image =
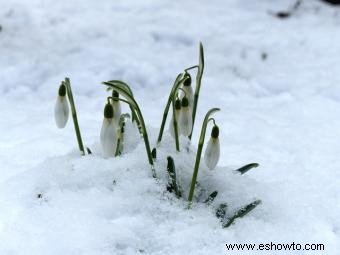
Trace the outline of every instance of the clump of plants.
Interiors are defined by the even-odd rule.
[[[175,163],[174,159],[170,156],[167,157],[167,169],[155,169],[154,163],[157,157],[157,147],[161,142],[171,106],[171,117],[169,123],[169,131],[173,139],[177,153],[188,153],[188,148],[180,148],[180,138],[184,137],[190,142],[192,137],[195,121],[204,67],[204,54],[202,42],[200,43],[199,52],[199,63],[186,69],[177,76],[169,94],[164,110],[157,141],[156,146],[151,150],[149,138],[144,118],[139,106],[129,85],[123,81],[117,80],[111,80],[103,82],[110,94],[106,99],[106,103],[103,112],[104,117],[100,134],[100,142],[102,150],[102,154],[103,158],[118,157],[124,153],[125,122],[131,121],[137,125],[139,132],[144,141],[146,154],[153,178],[157,178],[157,171],[167,171],[167,190],[172,193],[179,199],[187,199],[189,209],[192,205],[195,192],[199,183],[197,179],[205,141],[208,124],[212,123],[209,139],[203,157],[206,166],[211,170],[215,169],[220,157],[220,144],[219,140],[220,132],[217,122],[211,115],[221,110],[218,108],[213,108],[207,111],[201,127],[200,135],[197,148],[196,157],[187,198],[183,198],[183,193],[182,186],[177,179]],[[65,78],[61,83],[58,91],[58,95],[55,107],[55,120],[57,127],[62,128],[66,126],[69,115],[69,108],[71,108],[72,117],[75,129],[77,141],[81,155],[91,154],[91,149],[84,147],[77,118],[76,110],[69,78]],[[238,210],[228,214],[232,216],[227,217],[227,203],[223,203],[217,206],[216,215],[222,222],[223,227],[229,227],[236,219],[244,216],[254,209],[262,201],[256,200],[251,203],[244,206]],[[253,168],[258,167],[258,163],[250,163],[236,170],[241,176]],[[198,203],[204,203],[210,206],[218,194],[217,190],[201,201],[197,200]],[[128,104],[131,113],[122,113],[121,103]],[[197,69],[195,80],[195,88],[193,88],[191,75],[189,71]]]

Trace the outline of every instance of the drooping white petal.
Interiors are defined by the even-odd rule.
[[[69,112],[69,108],[67,100],[65,96],[58,96],[56,102],[54,111],[55,115],[55,121],[58,128],[64,128],[66,125],[68,120]]]
[[[192,128],[192,118],[191,111],[189,107],[185,107],[181,109],[181,113],[179,117],[179,123],[180,129],[179,127],[180,133],[184,136],[189,136],[191,132]]]
[[[104,158],[111,157],[115,155],[117,143],[117,127],[113,119],[110,119],[104,118],[100,134],[100,139]]]
[[[114,114],[113,119],[115,120],[116,124],[118,124],[120,119],[121,113],[121,105],[119,101],[112,101],[113,112]]]
[[[217,138],[213,138],[211,137],[207,145],[204,157],[205,163],[207,167],[211,170],[215,168],[219,160],[220,154],[220,146],[219,139]]]
[[[174,118],[172,114],[171,120],[169,124],[169,130],[172,137],[175,138],[174,122]],[[180,110],[176,110],[176,119],[179,120],[181,112]],[[179,125],[178,121],[177,122],[177,127],[179,136],[181,133],[180,129],[180,125]]]

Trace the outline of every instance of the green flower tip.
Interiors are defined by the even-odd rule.
[[[104,117],[107,118],[113,118],[113,108],[111,104],[107,103],[105,106],[104,111]]]
[[[181,101],[178,97],[175,101],[175,108],[176,110],[180,110],[181,108]]]
[[[217,125],[214,125],[213,129],[212,127],[211,137],[216,139],[217,138],[219,137],[219,129]]]
[[[119,97],[119,93],[115,90],[113,90],[112,95],[114,101],[118,101],[117,97],[118,99]]]
[[[191,86],[192,79],[191,78],[191,77],[189,73],[186,73],[185,76],[186,78],[183,83],[184,86]]]
[[[189,105],[189,101],[187,97],[185,95],[182,99],[181,104],[182,107],[188,107]]]
[[[66,94],[66,85],[65,87],[64,83],[62,83],[59,88],[58,94],[60,95],[58,96],[64,97]]]

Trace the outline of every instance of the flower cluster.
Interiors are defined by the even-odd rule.
[[[130,118],[129,113],[122,113],[122,102],[129,105],[131,112],[131,121],[135,123],[141,136],[144,140],[146,152],[151,169],[153,178],[157,178],[154,166],[154,161],[157,158],[156,147],[151,150],[147,131],[142,113],[138,104],[129,85],[122,81],[116,80],[111,80],[104,83],[111,92],[111,96],[107,97],[104,109],[103,120],[100,132],[100,141],[103,158],[110,158],[118,156],[123,153],[124,145],[124,130],[126,118]],[[188,68],[178,75],[170,92],[165,108],[157,141],[157,146],[161,143],[164,127],[172,104],[172,115],[169,124],[169,131],[175,142],[176,151],[180,154],[180,146],[179,139],[187,139],[190,143],[194,127],[204,65],[203,45],[200,42],[199,60],[199,64]],[[210,138],[207,143],[204,155],[204,161],[206,166],[211,170],[215,169],[218,163],[220,156],[220,143],[219,139],[220,131],[215,119],[210,116],[221,109],[212,107],[206,114],[202,124],[196,155],[196,158],[188,196],[189,208],[193,200],[207,128],[211,120],[213,123]],[[70,105],[79,148],[84,156],[85,152],[78,123],[76,111],[69,79],[66,77],[59,87],[58,94],[55,106],[55,121],[58,128],[64,128],[67,123],[69,115],[69,105]],[[168,164],[167,168],[169,180],[167,188],[168,192],[174,192],[178,198],[181,198],[183,193],[181,187],[176,179],[175,161],[169,156],[167,156]],[[260,203],[260,199],[242,208],[226,221],[222,225],[227,228],[235,219],[245,215],[256,207]],[[244,166],[235,171],[244,174],[252,168],[257,167],[258,163],[253,163]],[[193,89],[191,76],[189,70],[197,68],[195,89]],[[213,191],[205,201],[205,203],[211,203],[217,195],[219,191]],[[218,208],[218,217],[225,214],[226,204],[221,204]],[[91,149],[87,148],[88,154],[91,154]]]

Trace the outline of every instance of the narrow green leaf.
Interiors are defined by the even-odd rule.
[[[213,191],[215,192],[212,192],[204,202],[204,203],[209,204],[211,204],[214,200],[218,194],[218,191]]]
[[[169,175],[169,179],[168,190],[169,192],[173,192],[173,190],[178,198],[182,196],[182,194],[180,189],[177,183],[177,180],[175,166],[174,161],[172,157],[168,156],[167,159],[168,160],[167,169]]]
[[[132,97],[133,97],[133,93],[129,85],[126,83],[122,81],[118,80],[111,80],[106,82],[122,86],[126,90],[129,92]]]
[[[194,127],[196,115],[197,108],[199,96],[201,85],[203,75],[204,67],[204,51],[202,42],[200,42],[199,49],[199,65],[196,77],[196,84],[194,96],[194,101],[192,115],[192,119],[193,121],[191,134],[189,136],[190,141],[191,139]]]
[[[76,109],[73,97],[73,95],[71,87],[70,79],[66,77],[64,82],[62,83],[66,86],[67,94],[71,108],[72,116],[75,130],[78,144],[80,150],[82,155],[85,155],[85,151],[83,143],[79,126],[78,122]]]
[[[86,147],[87,152],[89,155],[93,153],[92,152],[89,147]]]
[[[173,101],[174,96],[176,93],[179,87],[186,78],[185,76],[184,78],[182,73],[177,76],[175,81],[173,85],[167,101],[166,107],[165,107],[162,120],[160,129],[157,141],[158,145],[161,142],[164,129],[170,106]],[[176,144],[176,149],[180,150],[179,149],[178,135],[177,133]],[[177,123],[178,122],[174,123],[175,132],[176,134],[176,129]]]
[[[220,204],[216,210],[215,214],[217,218],[221,219],[222,221],[225,217],[227,209],[227,204],[225,203],[221,203],[223,204]]]
[[[157,157],[157,152],[156,148],[153,148],[152,151],[152,157],[155,161]]]
[[[254,168],[256,168],[260,165],[257,163],[252,163],[248,164],[236,170],[234,170],[238,172],[242,175],[247,172],[251,169]]]
[[[261,202],[261,200],[255,200],[255,201],[245,206],[240,209],[232,216],[226,220],[223,224],[223,228],[226,228],[230,226],[235,220],[235,219],[243,217],[246,215],[258,206]]]

